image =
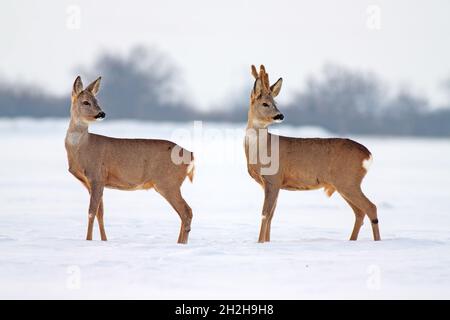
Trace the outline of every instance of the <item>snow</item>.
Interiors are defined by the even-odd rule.
[[[64,143],[68,120],[1,119],[0,124],[0,286],[0,298],[54,298],[63,299],[86,298],[212,299],[221,298],[281,299],[344,298],[376,299],[387,298],[450,298],[450,144],[448,139],[353,137],[367,146],[374,155],[374,162],[363,184],[366,195],[378,205],[382,242],[374,242],[367,218],[356,243],[348,241],[354,222],[354,214],[337,193],[329,200],[322,191],[281,192],[272,227],[272,243],[257,244],[263,196],[262,190],[247,174],[243,149],[244,125],[207,123],[202,125],[122,121],[108,121],[92,126],[91,131],[118,137],[140,137],[172,139],[196,153],[196,171],[193,185],[187,179],[183,187],[184,196],[193,209],[194,217],[188,245],[177,245],[179,218],[169,205],[154,191],[125,192],[112,190],[105,190],[105,221],[109,242],[101,242],[96,224],[93,242],[84,241],[87,223],[88,195],[79,182],[68,173]],[[326,136],[330,135],[319,128],[299,128],[276,126],[278,133],[294,136]]]

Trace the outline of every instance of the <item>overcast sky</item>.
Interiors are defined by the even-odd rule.
[[[324,63],[333,62],[354,68],[374,71],[395,88],[408,88],[420,94],[427,95],[435,102],[443,102],[440,83],[450,76],[450,0],[399,1],[330,0],[301,1],[297,0],[257,1],[235,0],[221,1],[202,0],[176,1],[172,0],[122,1],[101,0],[91,1],[48,1],[2,0],[0,4],[0,78],[40,85],[53,92],[69,94],[75,76],[81,71],[74,67],[91,65],[99,53],[105,51],[124,55],[134,45],[154,46],[170,57],[179,68],[181,78],[186,86],[185,97],[202,108],[207,108],[227,99],[233,100],[233,95],[239,93],[242,86],[252,81],[249,71],[249,64],[265,64],[273,81],[281,76],[285,79],[281,96],[288,97],[294,90],[303,86],[307,75],[319,72]],[[380,29],[368,28],[367,21],[375,16],[367,11],[370,5],[376,5],[381,11]],[[74,13],[71,5],[75,5],[81,10],[79,30]]]

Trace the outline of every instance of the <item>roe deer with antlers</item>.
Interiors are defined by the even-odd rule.
[[[87,189],[90,195],[88,218],[87,240],[92,240],[94,220],[97,216],[102,241],[107,241],[104,225],[103,214],[103,191],[105,187],[122,190],[154,189],[166,199],[179,215],[181,219],[181,229],[179,234],[178,243],[187,243],[192,219],[192,210],[181,195],[180,187],[187,176],[192,182],[194,171],[193,154],[170,141],[149,139],[119,139],[88,133],[88,127],[91,122],[105,118],[105,114],[100,107],[96,98],[100,85],[100,77],[84,89],[81,78],[77,77],[73,86],[71,101],[71,116],[70,123],[65,140],[65,145],[68,158],[69,170]],[[183,161],[179,161],[182,156]]]
[[[310,190],[324,188],[327,195],[331,196],[336,190],[353,210],[355,215],[355,223],[350,240],[356,240],[366,214],[371,220],[374,241],[380,240],[376,206],[364,195],[361,189],[361,183],[368,170],[372,160],[372,155],[366,147],[352,140],[336,138],[323,139],[319,138],[296,138],[273,135],[269,133],[267,127],[274,122],[280,122],[285,118],[278,109],[274,100],[280,91],[282,83],[282,77],[270,87],[268,75],[261,64],[259,74],[253,64],[251,70],[255,80],[251,94],[245,143],[245,151],[247,159],[247,166],[250,176],[263,187],[265,196],[262,213],[262,220],[259,238],[259,242],[270,241],[271,222],[273,217],[280,189],[289,190]],[[262,159],[263,155],[270,155],[275,164],[276,170],[268,171],[269,162]],[[273,167],[274,163],[269,164]]]

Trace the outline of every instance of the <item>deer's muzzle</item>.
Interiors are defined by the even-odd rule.
[[[104,119],[106,116],[107,115],[103,112],[99,112],[95,117],[95,119]]]
[[[278,121],[276,122],[280,122],[283,121],[284,117],[284,115],[280,113],[273,117],[273,120]]]

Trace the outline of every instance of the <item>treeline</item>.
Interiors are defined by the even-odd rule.
[[[379,79],[374,74],[351,70],[333,65],[326,65],[319,75],[310,77],[304,89],[296,93],[293,98],[282,109],[286,117],[286,122],[292,125],[307,125],[320,126],[332,132],[343,134],[414,135],[419,136],[450,136],[450,107],[433,108],[425,97],[417,96],[407,91],[391,94]],[[101,74],[104,80],[100,99],[111,119],[139,119],[165,121],[190,121],[195,120],[229,122],[246,122],[247,116],[250,84],[246,93],[238,95],[233,107],[228,106],[207,112],[201,112],[177,98],[175,87],[180,85],[176,70],[164,57],[153,51],[137,48],[125,57],[109,55],[100,56],[90,70],[95,70],[95,74],[84,73],[91,79]],[[0,83],[0,117],[67,117],[70,97],[60,97],[51,95],[35,88]]]
[[[438,108],[432,108],[426,98],[418,96],[406,91],[402,91],[391,95],[375,75],[369,73],[357,72],[334,66],[326,66],[319,77],[312,77],[308,80],[306,89],[298,93],[290,106],[286,111],[288,121],[297,125],[318,125],[336,133],[403,135],[438,136],[450,136],[450,106]]]

